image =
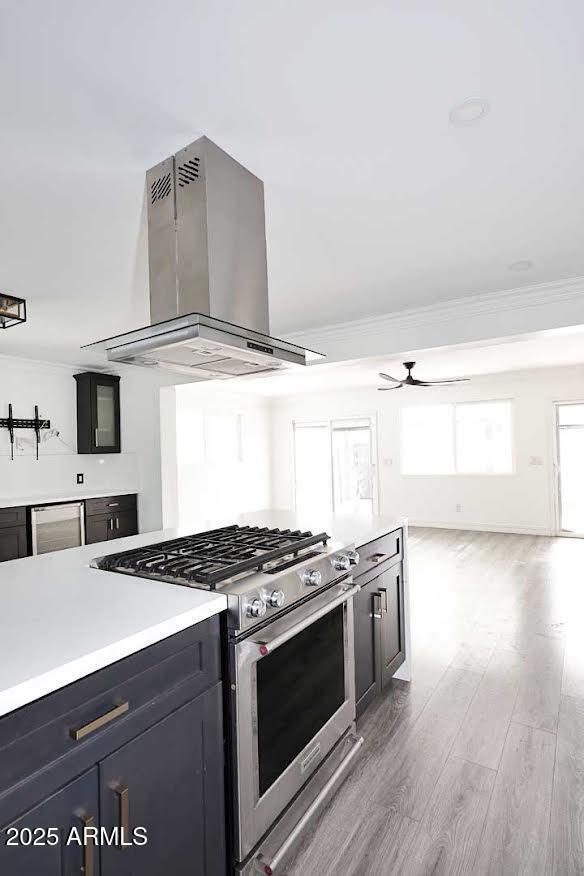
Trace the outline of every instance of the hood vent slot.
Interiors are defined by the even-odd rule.
[[[184,187],[199,178],[199,157],[194,157],[193,159],[187,160],[182,164],[178,166],[178,179],[180,187]]]
[[[169,173],[160,177],[151,184],[151,204],[153,204],[157,201],[162,200],[170,194],[172,189],[171,174]]]

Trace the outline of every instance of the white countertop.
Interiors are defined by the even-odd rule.
[[[160,582],[91,569],[88,564],[94,557],[158,541],[177,533],[168,531],[149,533],[108,542],[0,563],[0,716],[222,611],[226,606],[226,596]]]
[[[89,568],[89,562],[95,557],[192,533],[196,528],[158,531],[102,543],[0,563],[0,716],[224,610],[227,604],[226,597],[220,594]],[[360,546],[406,523],[402,518],[378,517],[363,520],[334,515],[307,522],[293,512],[266,510],[240,516],[236,523],[253,525],[325,531],[333,538]]]
[[[44,494],[29,495],[13,497],[0,497],[0,508],[5,508],[27,506],[52,503],[57,502],[80,501],[84,499],[105,497],[121,495],[137,494],[139,489],[121,489],[95,490],[91,491],[88,487],[84,486],[82,490],[72,490],[60,492],[52,492]]]
[[[400,527],[407,526],[407,519],[400,517],[375,515],[366,517],[346,516],[337,514],[325,515],[307,515],[305,518],[293,511],[267,509],[242,515],[236,521],[241,524],[297,529],[307,529],[313,532],[326,531],[332,538],[349,543],[354,543],[356,547],[360,547],[377,538]]]

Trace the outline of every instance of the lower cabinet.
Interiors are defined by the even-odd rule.
[[[99,876],[99,853],[92,841],[82,846],[84,826],[98,826],[97,816],[99,804],[98,781],[98,769],[95,767],[49,797],[3,830],[0,845],[0,873],[12,876],[76,876]]]
[[[27,535],[25,526],[18,526],[14,527],[0,528],[0,562],[27,556]]]
[[[193,876],[197,874],[220,874],[225,872],[223,796],[223,754],[218,725],[221,715],[221,684],[183,707],[99,763],[101,824],[108,832],[117,827],[130,839],[139,827],[147,832],[147,844],[126,847],[106,846],[101,847],[101,876],[126,876],[129,872],[147,876]]]
[[[86,543],[91,544],[104,541],[138,534],[137,507],[137,495],[124,495],[103,498],[86,500],[86,510],[85,527]]]
[[[354,599],[355,663],[355,680],[357,715],[361,715],[371,702],[389,682],[405,659],[405,633],[403,575],[402,562],[385,569],[357,578],[356,583],[361,583],[361,589]]]
[[[222,691],[220,672],[218,618],[211,618],[0,719],[0,876],[168,876],[226,876],[226,857]],[[36,740],[31,749],[27,741],[32,735]],[[111,711],[115,702],[126,708]],[[105,702],[110,705],[110,712],[103,712]]]

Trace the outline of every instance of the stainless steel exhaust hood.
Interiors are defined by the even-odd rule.
[[[205,136],[147,171],[149,277],[151,325],[86,346],[104,348],[110,361],[164,368],[200,379],[226,378],[308,364],[324,357],[319,354],[269,336],[269,323],[263,183]]]

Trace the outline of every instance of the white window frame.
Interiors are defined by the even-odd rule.
[[[422,474],[416,474],[404,472],[402,458],[403,426],[403,411],[407,408],[423,407],[428,405],[423,404],[417,405],[404,405],[399,408],[399,441],[400,475],[407,478],[450,477],[462,478],[467,477],[508,477],[516,475],[515,430],[515,399],[510,397],[496,398],[479,399],[450,402],[442,401],[433,403],[429,402],[435,406],[449,406],[452,410],[452,449],[455,469],[451,472],[441,472]],[[456,412],[456,407],[503,402],[510,404],[511,469],[507,472],[461,472],[456,469],[457,461]]]
[[[372,513],[375,515],[379,514],[379,479],[377,427],[377,413],[373,412],[359,416],[355,415],[342,417],[315,419],[296,418],[292,420],[292,439],[294,508],[297,508],[296,444],[295,431],[297,427],[305,428],[314,427],[327,427],[329,432],[329,456],[331,476],[330,480],[331,502],[331,513],[336,513],[334,509],[334,485],[333,462],[333,430],[335,425],[368,422],[370,433],[372,477]]]

